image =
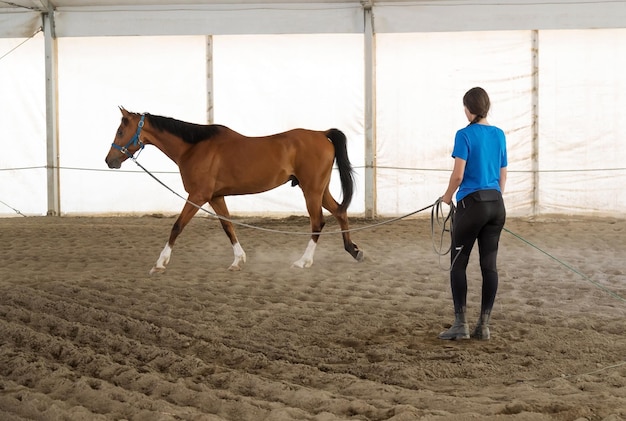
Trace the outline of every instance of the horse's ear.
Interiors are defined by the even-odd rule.
[[[128,117],[130,113],[122,106],[119,106],[119,108],[121,112],[124,117]]]

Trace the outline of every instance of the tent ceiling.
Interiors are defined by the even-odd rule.
[[[626,0],[519,0],[513,1],[493,0],[275,0],[262,2],[255,0],[141,0],[137,1],[115,0],[0,0],[0,37],[28,37],[41,26],[43,12],[53,11],[55,35],[60,37],[77,36],[269,34],[304,33],[364,33],[364,10],[371,7],[375,33],[540,29],[565,29],[620,28],[626,26]]]

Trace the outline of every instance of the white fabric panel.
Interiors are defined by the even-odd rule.
[[[254,136],[271,134],[299,127],[317,130],[325,130],[335,127],[343,131],[348,139],[348,151],[351,162],[357,170],[357,187],[349,213],[364,213],[363,165],[364,161],[364,135],[363,120],[364,88],[362,76],[364,59],[362,37],[355,35],[304,35],[282,36],[265,35],[261,36],[228,36],[214,37],[215,111],[215,122],[226,125],[245,135]],[[226,199],[230,209],[239,214],[249,212],[273,214],[307,214],[301,189],[284,185],[275,190],[257,195],[233,197]],[[334,172],[331,181],[331,192],[337,200],[341,199],[338,173]]]
[[[527,216],[533,211],[532,136],[532,48],[530,31],[504,31],[500,32],[377,34],[377,213],[398,216],[433,203],[444,191],[451,170],[454,133],[466,123],[460,98],[471,86],[483,86],[492,97],[491,123],[506,130],[509,152],[509,178],[505,198],[510,216]],[[173,37],[59,38],[59,120],[61,169],[61,211],[66,214],[179,212],[183,203],[129,161],[119,170],[109,170],[103,162],[120,120],[119,105],[133,111],[165,115],[197,123],[206,122],[206,73],[205,36]],[[623,216],[626,197],[620,192],[626,181],[626,152],[622,146],[626,128],[621,122],[626,105],[626,29],[575,31],[539,31],[539,191],[539,214],[583,214]],[[299,127],[323,130],[335,126],[348,136],[350,157],[357,170],[357,194],[349,211],[355,215],[364,212],[363,47],[362,35],[306,35],[214,36],[215,120],[247,135],[262,135]],[[0,200],[26,214],[46,214],[45,70],[43,36],[39,33],[0,61]],[[285,185],[269,193],[227,199],[233,214],[305,214],[301,190]],[[184,195],[177,166],[152,146],[139,155],[140,162]],[[0,39],[0,57],[25,40]],[[332,191],[339,200],[338,177],[334,173]],[[0,216],[16,214],[0,202]]]
[[[132,111],[164,115],[198,123],[206,123],[206,88],[205,37],[159,37],[155,38],[88,38],[59,40],[59,92],[62,213],[179,212],[184,203],[128,160],[120,170],[107,170],[104,159],[120,120],[119,104]],[[348,135],[350,156],[355,166],[363,166],[362,80],[353,76],[364,72],[361,37],[352,35],[336,36],[309,36],[213,37],[215,121],[249,136],[275,133],[297,127],[325,130],[336,126]],[[258,195],[228,198],[227,203],[234,214],[256,214],[307,213],[300,189],[286,186]],[[139,157],[139,162],[185,197],[177,166],[154,147],[148,146]],[[351,212],[363,212],[362,186],[354,199]],[[339,200],[338,177],[334,176],[330,187]],[[83,171],[79,168],[99,169],[103,171]]]
[[[626,150],[623,146],[626,138],[626,127],[623,123],[626,105],[626,29],[593,31],[540,31],[539,49],[540,53],[539,163],[540,176],[539,185],[540,212],[547,213],[614,215],[623,215],[626,204],[626,195],[622,193],[626,182]]]
[[[17,214],[10,208],[14,208],[25,214],[45,214],[47,209],[46,174],[45,88],[44,90],[45,75],[43,58],[44,52],[43,36],[40,34],[24,43],[24,39],[0,39],[0,57],[15,48],[12,52],[0,60],[0,202],[0,216],[11,216]]]
[[[0,10],[0,38],[9,38],[30,37],[35,33],[42,24],[41,14],[37,12],[14,11],[10,12],[4,10]]]
[[[55,14],[57,36],[158,35],[276,34],[323,33],[363,33],[363,15],[360,4],[266,4],[228,5],[158,6],[117,7],[113,9],[92,7],[70,8],[58,8]]]
[[[432,203],[445,192],[453,163],[451,155],[456,131],[468,124],[462,106],[462,97],[467,90],[475,86],[482,86],[489,93],[492,103],[489,119],[491,123],[502,128],[507,136],[510,175],[505,198],[510,215],[526,214],[529,210],[529,193],[532,189],[531,160],[531,127],[532,123],[531,36],[530,31],[508,31],[503,32],[405,34],[378,34],[377,39],[377,171],[376,184],[378,211],[380,215],[396,215],[409,213]]]
[[[405,2],[377,2],[374,7],[375,29],[377,33],[412,32],[469,31],[504,30],[563,29],[607,28],[616,28],[623,27],[626,20],[626,1],[578,1],[574,0],[524,1],[507,2],[499,0],[482,0],[478,2],[461,2],[454,0],[435,0],[409,3]]]
[[[69,213],[180,212],[183,202],[157,183],[130,160],[124,163],[121,170],[109,170],[104,161],[121,120],[120,105],[131,111],[169,116],[200,124],[206,123],[206,70],[204,37],[120,37],[116,38],[59,38],[59,123],[61,179],[61,212]],[[139,155],[139,162],[153,172],[168,171],[173,174],[157,174],[166,183],[185,196],[177,166],[156,148],[149,146]]]

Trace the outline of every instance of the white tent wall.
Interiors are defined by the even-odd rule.
[[[256,136],[280,132],[299,127],[317,130],[326,130],[334,127],[343,131],[348,139],[348,153],[355,170],[356,187],[350,211],[359,214],[364,212],[364,174],[363,79],[354,75],[363,75],[363,36],[350,34],[338,35],[317,34],[305,35],[214,36],[214,64],[215,122],[226,125],[248,136]],[[230,197],[226,201],[232,211],[268,214],[306,214],[306,206],[300,189],[287,184],[268,192],[257,195]],[[338,174],[334,173],[331,179],[331,192],[338,201],[342,197]]]
[[[530,31],[493,31],[465,33],[382,34],[377,36],[377,128],[377,189],[379,214],[394,215],[407,213],[430,204],[445,191],[453,163],[451,155],[455,132],[467,124],[462,105],[462,96],[472,86],[481,86],[487,90],[492,100],[490,122],[503,128],[506,132],[509,157],[509,187],[506,195],[509,215],[526,215],[531,212],[532,186],[531,164],[532,90],[532,47]]]
[[[0,38],[0,77],[0,215],[15,215],[15,210],[27,214],[46,214],[46,150],[44,54],[43,38],[40,34],[31,39]]]
[[[540,30],[536,46],[530,30],[484,31],[450,32],[453,21],[444,19],[431,28],[422,21],[434,11],[432,1],[409,6],[425,12],[418,24],[432,32],[417,31],[410,21],[397,16],[402,5],[389,3],[375,9],[376,51],[376,215],[397,216],[431,203],[445,188],[452,164],[450,155],[455,131],[465,124],[460,97],[470,86],[485,86],[492,98],[491,122],[506,130],[509,149],[509,179],[506,196],[509,215],[549,214],[622,216],[626,198],[620,191],[626,177],[622,144],[626,129],[619,124],[626,107],[626,29]],[[61,210],[63,214],[141,213],[178,212],[183,203],[130,162],[118,171],[107,170],[103,161],[120,119],[118,104],[134,111],[165,115],[199,123],[206,122],[207,89],[206,36],[122,37],[90,37],[62,37],[58,39],[60,171]],[[215,120],[248,135],[267,134],[298,126],[324,130],[334,125],[348,134],[350,156],[357,170],[357,194],[350,211],[355,214],[364,212],[364,51],[362,25],[354,17],[354,6],[319,13],[319,21],[336,19],[330,27],[347,34],[287,35],[213,35],[213,87]],[[46,159],[44,41],[40,33],[0,60],[0,146],[0,202],[0,216],[14,215],[13,207],[26,214],[46,214]],[[260,195],[228,198],[232,213],[272,214],[305,213],[300,191],[287,185]],[[140,162],[180,193],[184,194],[176,166],[150,146],[140,156]],[[18,30],[6,13],[0,13],[0,36],[32,36],[34,12],[18,14],[25,26]],[[88,28],[74,19],[80,15],[67,9],[57,14],[65,35],[76,35]],[[570,15],[572,27],[586,26],[584,1]],[[0,57],[25,40],[0,37]],[[616,9],[601,26],[609,26],[625,12]],[[619,2],[602,2],[601,10],[614,9]],[[337,26],[345,12],[352,16],[344,27]],[[548,28],[554,26],[543,17],[535,21]],[[538,127],[538,140],[533,144],[533,129]],[[562,13],[555,17],[564,23],[569,18]],[[340,196],[334,180],[333,193]],[[539,60],[533,59],[538,45]],[[521,19],[532,20],[528,12]]]
[[[201,124],[206,122],[206,68],[205,37],[116,37],[112,38],[63,38],[59,40],[59,121],[61,160],[61,208],[64,214],[178,212],[184,203],[143,172],[129,160],[123,166],[124,171],[105,171],[104,159],[120,120],[119,104],[132,111],[169,116]],[[325,130],[335,126],[342,129],[349,138],[350,155],[356,168],[363,165],[362,104],[362,82],[352,76],[363,72],[361,38],[355,35],[312,35],[274,36],[255,36],[215,37],[213,45],[214,75],[215,121],[250,136],[275,133],[297,127]],[[255,214],[307,213],[300,189],[285,185],[276,190],[252,196],[230,197],[227,202],[231,211]],[[148,145],[139,156],[139,162],[177,192],[186,196],[175,165],[156,148]],[[353,211],[363,212],[362,186],[354,199]],[[337,177],[333,177],[331,188],[336,197],[341,197]]]
[[[539,170],[538,212],[564,214],[625,215],[626,199],[623,188],[626,184],[626,126],[623,122],[626,110],[626,29],[600,30],[540,31],[539,144],[538,166]]]
[[[378,213],[384,215],[403,214],[430,203],[444,191],[452,164],[450,156],[455,131],[466,124],[461,102],[462,94],[472,86],[483,86],[490,94],[493,103],[489,120],[504,129],[507,135],[509,158],[509,176],[506,195],[507,208],[510,215],[555,214],[608,216],[623,216],[626,197],[620,190],[626,181],[626,150],[621,147],[626,137],[626,126],[619,124],[626,109],[626,31],[621,29],[539,31],[538,68],[534,69],[532,31],[507,31],[393,34],[377,34],[377,177]],[[538,125],[539,133],[536,151],[533,145],[533,123]],[[533,97],[537,93],[538,115],[534,115]],[[538,74],[537,86],[532,85],[535,70]],[[533,163],[539,172],[534,179]]]
[[[124,164],[121,171],[109,171],[104,161],[121,120],[120,105],[131,111],[171,116],[195,123],[206,124],[206,58],[204,37],[187,36],[183,37],[125,37],[59,38],[59,124],[61,180],[61,209],[64,214],[179,212],[183,204],[180,199],[170,193],[152,179],[130,160]],[[180,193],[184,193],[177,166],[153,146],[148,146],[139,156],[139,161],[167,184]]]

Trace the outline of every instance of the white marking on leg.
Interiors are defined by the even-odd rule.
[[[237,270],[241,270],[240,263],[245,263],[246,261],[246,256],[245,252],[238,241],[237,243],[233,244],[234,260],[229,269],[230,270],[236,271]]]
[[[166,266],[169,262],[171,257],[172,248],[170,246],[167,242],[155,264],[155,266],[150,270],[150,274],[160,272],[164,272]]]
[[[305,268],[309,268],[312,264],[315,251],[317,243],[311,239],[308,244],[304,253],[302,257],[298,260],[292,264],[292,267]]]

